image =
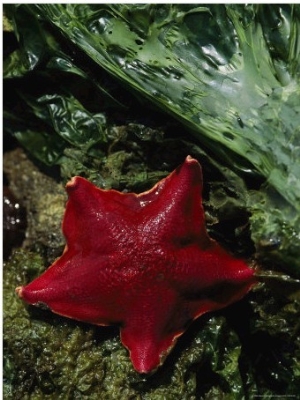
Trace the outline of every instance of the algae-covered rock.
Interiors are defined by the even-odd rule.
[[[97,327],[77,322],[55,315],[49,311],[26,306],[14,293],[15,287],[30,281],[44,270],[43,259],[38,254],[25,250],[16,250],[4,267],[4,389],[5,399],[97,399],[101,398],[114,399],[197,399],[197,393],[209,392],[214,386],[218,393],[241,391],[242,385],[238,364],[240,345],[236,334],[228,328],[226,321],[222,316],[206,318],[196,323],[180,341],[163,366],[154,375],[147,377],[138,374],[133,370],[127,351],[121,344],[117,327]],[[231,390],[229,381],[232,375],[241,384]],[[225,359],[220,363],[221,358]]]
[[[28,227],[25,243],[21,249],[16,249],[4,266],[4,399],[105,399],[178,400],[214,399],[218,398],[233,399],[250,398],[254,395],[296,394],[300,383],[299,361],[300,357],[299,326],[300,310],[299,281],[271,272],[265,278],[265,285],[259,286],[240,302],[219,312],[204,316],[195,322],[179,340],[164,364],[151,376],[138,375],[133,369],[128,352],[121,344],[118,327],[97,327],[58,316],[48,310],[25,305],[15,294],[15,288],[29,282],[42,273],[49,264],[46,248],[62,248],[63,236],[58,242],[50,240],[52,236],[59,238],[65,199],[63,186],[44,174],[28,160],[24,152],[19,149],[5,155],[4,163],[10,186],[19,197],[23,198],[28,214]],[[212,225],[225,226],[228,204],[224,199],[231,189],[210,180],[211,194],[206,203]],[[51,211],[51,205],[55,204],[56,190],[59,197],[57,211]],[[37,247],[35,241],[43,243]],[[17,166],[16,158],[22,167]],[[51,215],[57,220],[54,224]]]

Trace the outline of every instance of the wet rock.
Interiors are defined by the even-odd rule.
[[[3,169],[9,183],[9,189],[17,199],[19,199],[26,209],[27,217],[27,227],[23,247],[31,249],[41,247],[45,250],[47,258],[51,261],[58,256],[61,252],[65,242],[61,229],[61,224],[64,212],[65,204],[67,197],[63,185],[58,183],[52,178],[42,173],[28,158],[25,152],[22,149],[18,148],[4,154],[3,159]]]
[[[21,205],[19,201],[8,187],[4,185],[3,192],[3,255],[5,260],[10,254],[12,249],[21,245],[23,241],[25,236],[26,222],[26,212],[25,208]]]

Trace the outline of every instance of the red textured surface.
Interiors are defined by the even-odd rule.
[[[244,296],[255,282],[252,270],[242,261],[232,257],[207,235],[201,198],[202,182],[201,167],[197,161],[188,156],[183,164],[148,191],[137,195],[133,193],[126,194],[111,190],[106,191],[98,188],[83,178],[75,177],[65,186],[69,196],[63,223],[63,230],[67,244],[63,254],[46,272],[25,287],[16,288],[19,296],[30,304],[44,303],[55,313],[75,319],[99,325],[120,324],[121,341],[129,350],[134,369],[147,374],[158,367],[190,322],[204,313],[222,308]]]

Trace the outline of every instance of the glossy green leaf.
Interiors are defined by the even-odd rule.
[[[33,31],[52,28],[51,34],[43,34],[50,49],[60,49],[60,56],[56,55],[48,65],[82,77],[89,76],[88,69],[78,68],[78,59],[65,55],[67,47],[60,47],[55,41],[67,43],[74,53],[83,54],[91,64],[99,66],[124,84],[127,88],[181,121],[191,132],[195,141],[209,150],[219,162],[236,172],[247,182],[258,179],[263,185],[260,191],[249,196],[247,206],[252,215],[252,236],[259,254],[286,266],[292,273],[300,274],[300,131],[300,91],[299,78],[300,48],[299,44],[300,26],[300,7],[295,5],[222,5],[172,4],[40,4],[16,6],[15,24],[22,13],[35,17]],[[67,133],[66,128],[73,116],[66,103],[47,105],[43,100],[55,131],[67,140],[74,145],[76,141],[76,124]],[[36,44],[36,59],[41,60],[40,45]],[[22,22],[18,31],[24,31],[23,36],[30,39]],[[33,46],[25,45],[24,50],[28,56]],[[277,198],[281,198],[280,209],[277,213]],[[84,124],[95,124],[95,115],[89,121]],[[92,135],[95,140],[97,128]]]
[[[261,192],[266,196],[274,190],[284,199],[280,212],[280,218],[275,218],[268,207],[260,207],[261,219],[268,218],[271,224],[252,224],[253,236],[258,249],[270,256],[291,251],[290,244],[293,239],[293,271],[300,273],[300,163],[300,96],[299,73],[300,48],[298,39],[300,34],[300,8],[296,5],[277,6],[245,5],[235,5],[200,7],[196,5],[82,5],[38,5],[39,12],[75,44],[101,66],[152,102],[173,115],[190,128],[197,140],[209,148],[225,163],[242,175],[261,176],[270,190]],[[257,206],[249,201],[249,207],[254,213]],[[291,218],[290,207],[298,216]],[[273,200],[266,197],[265,203],[270,205]],[[275,242],[275,251],[268,252]]]

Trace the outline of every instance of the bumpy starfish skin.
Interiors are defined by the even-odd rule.
[[[238,300],[246,294],[255,282],[252,270],[242,261],[232,257],[207,235],[201,199],[202,181],[201,167],[197,161],[188,156],[183,164],[148,191],[140,194],[118,192],[114,190],[102,190],[80,177],[73,178],[66,187],[69,196],[63,223],[63,231],[67,242],[63,255],[39,277],[26,286],[15,289],[20,297],[30,304],[46,305],[57,314],[98,325],[120,324],[121,341],[129,351],[134,368],[141,373],[149,373],[158,367],[190,322],[204,313],[222,308]]]

